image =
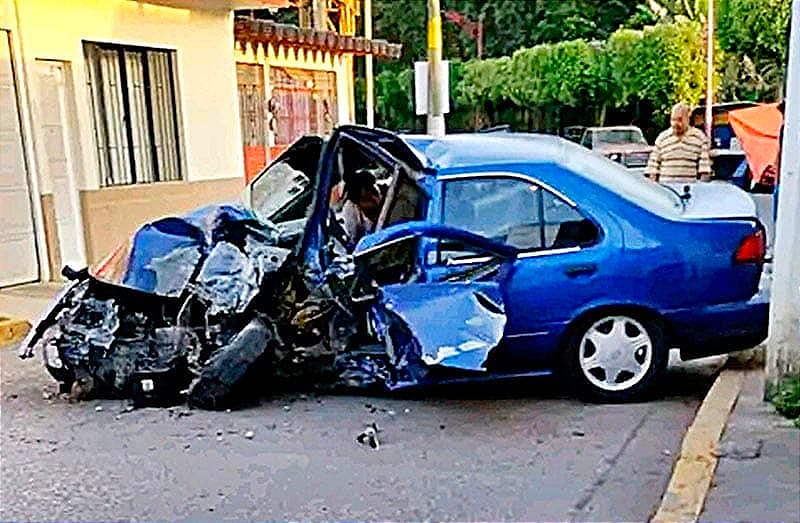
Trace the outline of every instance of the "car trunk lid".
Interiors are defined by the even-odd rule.
[[[733,185],[725,182],[713,182],[709,183],[677,184],[667,184],[684,196],[685,205],[682,216],[688,219],[725,219],[746,218],[753,219],[757,218],[756,207],[755,203],[748,193]],[[688,191],[684,188],[688,187]]]

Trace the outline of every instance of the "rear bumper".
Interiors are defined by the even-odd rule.
[[[769,284],[763,282],[759,292],[747,302],[739,302],[673,312],[665,315],[671,339],[671,346],[676,346],[680,348],[682,359],[690,359],[722,354],[748,349],[759,344],[767,338],[769,319]]]

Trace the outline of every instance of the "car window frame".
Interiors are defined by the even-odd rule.
[[[304,148],[312,144],[319,145],[320,149],[319,156],[317,160],[317,166],[312,176],[308,176],[310,182],[308,186],[309,190],[313,193],[320,173],[320,163],[325,152],[327,142],[324,137],[312,134],[308,134],[300,137],[286,148],[280,155],[262,168],[246,185],[244,198],[243,198],[245,205],[253,211],[261,219],[265,219],[271,221],[293,205],[299,198],[299,196],[287,202],[281,207],[277,209],[269,216],[261,216],[261,213],[256,210],[253,200],[254,196],[254,188],[267,174],[272,168],[283,162],[286,162],[288,158],[294,156]]]
[[[561,200],[585,219],[590,220],[598,232],[596,241],[590,245],[553,248],[536,248],[520,249],[516,259],[523,259],[579,252],[585,249],[594,247],[600,243],[605,235],[604,229],[591,213],[584,210],[572,199],[550,185],[530,175],[506,171],[492,171],[490,172],[476,172],[441,175],[437,178],[441,185],[438,206],[437,218],[439,222],[445,225],[444,218],[447,183],[453,181],[490,178],[515,179],[549,192]],[[472,257],[445,263],[438,257],[438,246],[435,266],[451,266],[466,265],[488,260],[485,256]]]

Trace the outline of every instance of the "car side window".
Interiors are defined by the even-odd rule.
[[[520,179],[496,177],[463,179],[447,182],[444,189],[443,212],[443,223],[452,227],[461,229],[528,251],[563,248],[590,245],[598,239],[599,232],[593,222],[584,217],[580,212],[555,194],[535,184]],[[456,249],[440,254],[440,259],[451,259],[457,255]],[[472,254],[464,252],[464,257]]]
[[[577,209],[571,206],[558,196],[551,192],[544,189],[540,191],[543,217],[543,223],[544,249],[557,249],[590,246],[599,240],[600,233],[594,222],[586,217]]]
[[[542,248],[542,239],[539,230],[540,219],[537,202],[539,188],[522,180],[510,178],[473,178],[448,182],[444,188],[443,219],[444,224],[478,234],[487,238],[506,243],[510,243],[518,248],[527,249]]]

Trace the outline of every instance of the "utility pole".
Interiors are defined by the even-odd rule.
[[[769,394],[780,380],[788,374],[800,372],[800,0],[793,0],[791,11],[791,26],[789,38],[789,54],[787,71],[784,139],[780,164],[778,205],[775,238],[773,279],[771,293],[769,336],[767,346],[765,395]]]
[[[714,28],[715,24],[714,13],[714,0],[708,0],[707,33],[707,82],[706,97],[705,120],[705,128],[707,136],[711,141],[711,135],[713,112],[712,114],[713,94],[714,60]]]
[[[312,6],[312,24],[313,28],[322,31],[327,31],[327,0],[311,0]]]
[[[485,14],[481,13],[478,18],[477,26],[476,45],[476,52],[478,60],[482,59],[484,44],[484,26]]]
[[[443,136],[445,132],[445,122],[443,112],[441,80],[442,45],[442,25],[440,5],[440,0],[428,0],[428,35],[427,39],[428,45],[428,99],[427,132],[433,136]]]
[[[374,127],[374,85],[373,58],[373,54],[367,54],[365,58],[366,94],[366,123],[368,127]],[[373,35],[372,30],[372,0],[364,0],[364,24],[365,38],[372,39]]]
[[[485,13],[481,13],[478,17],[478,24],[477,45],[476,43],[477,48],[478,60],[483,59],[483,22],[486,17]]]

